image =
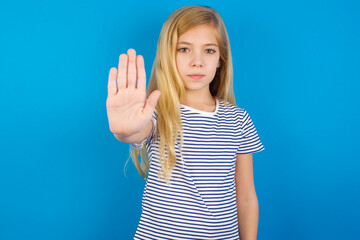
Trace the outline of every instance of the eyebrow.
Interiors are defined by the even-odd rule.
[[[218,45],[213,43],[206,43],[208,44],[204,44],[204,46],[214,46],[218,47]],[[179,44],[183,44],[192,45],[191,43],[183,41],[177,43]]]

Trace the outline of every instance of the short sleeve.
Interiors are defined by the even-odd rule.
[[[244,111],[242,121],[241,134],[242,134],[241,138],[241,142],[239,148],[238,148],[236,153],[239,154],[245,154],[250,153],[259,152],[265,149],[259,137],[255,127],[249,115],[245,109]]]
[[[132,143],[132,145],[134,148],[141,149],[144,145],[145,144],[149,144],[152,139],[154,135],[156,127],[157,121],[157,117],[156,112],[155,110],[151,120],[153,124],[152,125],[152,129],[148,137],[147,137],[142,141],[138,143]]]

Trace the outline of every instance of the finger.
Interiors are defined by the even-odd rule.
[[[108,83],[108,96],[112,96],[116,94],[117,92],[116,80],[117,74],[117,69],[114,67],[112,67],[109,72]]]
[[[144,59],[143,56],[139,55],[137,57],[137,88],[141,91],[145,91],[146,89],[146,75],[144,63]]]
[[[155,109],[157,103],[160,97],[161,93],[159,90],[154,90],[149,96],[146,102],[146,104],[143,111],[147,114],[150,115],[152,115]]]
[[[137,73],[136,72],[136,51],[133,49],[129,49],[128,52],[128,57],[129,55],[128,62],[127,80],[127,88],[135,88],[136,78]]]
[[[125,54],[121,54],[119,58],[118,70],[117,79],[117,83],[118,89],[122,89],[126,88],[126,84],[127,68],[128,56]]]

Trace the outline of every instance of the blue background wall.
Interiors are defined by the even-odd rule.
[[[157,40],[163,23],[173,10],[188,4],[206,4],[217,9],[225,21],[230,38],[234,63],[236,103],[248,111],[267,150],[254,155],[254,177],[260,208],[258,239],[359,239],[360,193],[359,165],[360,79],[360,1],[310,0],[291,2],[283,0],[235,1],[85,1],[9,1],[0,7],[0,81],[0,135],[0,239],[132,239],[140,217],[142,192],[145,184],[130,160],[124,176],[124,165],[129,155],[128,145],[117,141],[109,130],[106,113],[107,83],[109,69],[118,65],[118,56],[129,48],[134,48],[144,56],[148,77],[155,55]]]

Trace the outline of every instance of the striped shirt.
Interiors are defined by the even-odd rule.
[[[169,186],[163,180],[158,179],[158,172],[161,167],[159,160],[159,140],[154,137],[157,115],[156,110],[152,118],[153,128],[149,136],[141,142],[132,144],[136,148],[140,148],[145,145],[149,155],[150,166],[147,180],[144,189],[142,201],[142,212],[134,239],[228,239],[239,239],[235,183],[235,172],[236,154],[242,154],[258,152],[265,149],[259,138],[257,132],[249,115],[244,109],[232,104],[225,106],[223,99],[216,99],[216,108],[214,112],[201,111],[181,104],[181,116],[184,140],[181,159],[179,152],[179,142],[175,146],[177,160]]]

